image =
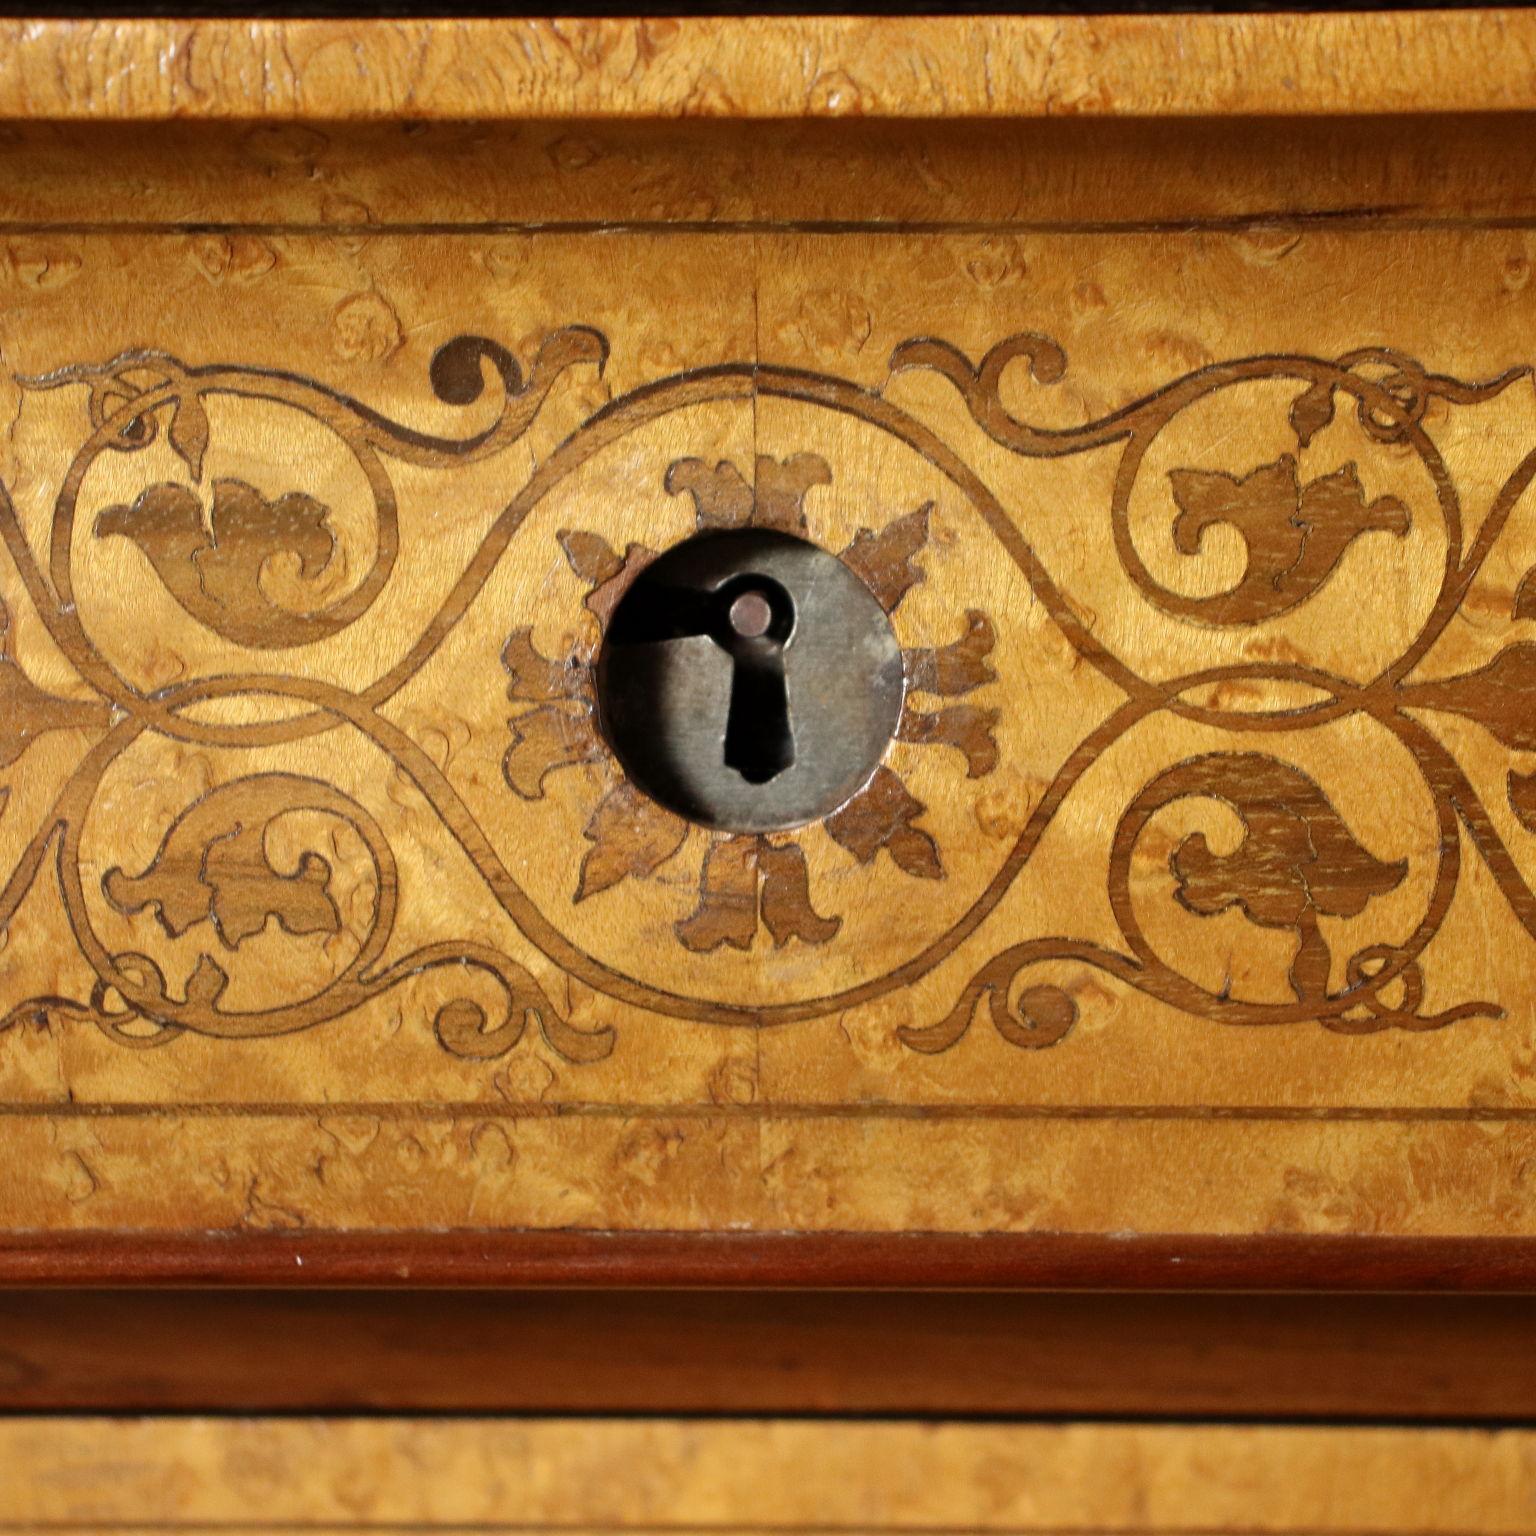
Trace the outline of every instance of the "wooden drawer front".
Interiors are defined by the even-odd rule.
[[[99,127],[19,123],[9,137],[0,471],[0,658],[1,1223],[17,1232],[556,1230],[1518,1240],[1536,1235],[1536,1074],[1528,1025],[1536,984],[1536,440],[1532,260],[1518,145],[1496,118],[1419,128],[1346,121],[1323,161],[1317,129],[1210,120],[1138,136],[1123,125],[811,129],[638,123],[131,126],[109,165]],[[656,554],[700,531],[752,527],[807,538],[855,572],[899,646],[906,696],[882,762],[849,802],[788,831],[711,831],[662,808],[624,773],[597,717],[598,655],[615,607]]]

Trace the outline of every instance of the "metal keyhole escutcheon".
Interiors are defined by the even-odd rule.
[[[637,786],[667,808],[704,825],[745,833],[787,829],[827,816],[844,804],[871,777],[898,726],[904,693],[903,658],[886,614],[868,587],[837,558],[807,541],[777,532],[747,529],[700,534],[660,556],[642,571],[613,613],[598,663],[599,719],[609,744]]]

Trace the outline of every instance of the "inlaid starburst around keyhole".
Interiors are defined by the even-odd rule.
[[[678,944],[697,954],[753,947],[765,930],[775,946],[829,944],[842,929],[842,916],[819,908],[803,839],[813,825],[856,866],[929,882],[946,878],[943,854],[925,823],[926,808],[890,760],[886,710],[895,717],[895,739],[911,748],[959,753],[968,779],[985,778],[997,764],[996,707],[968,699],[992,684],[993,623],[980,609],[965,610],[958,637],[938,647],[910,646],[893,654],[895,613],[926,576],[919,559],[930,549],[931,502],[893,516],[878,507],[834,557],[815,542],[817,522],[806,513],[806,494],[833,481],[829,465],[816,454],[757,458],[750,481],[731,461],[674,460],[664,472],[665,489],[695,501],[697,534],[665,552],[634,541],[619,549],[593,530],[567,527],[557,535],[566,563],[585,586],[583,605],[598,622],[597,643],[554,659],[534,645],[532,626],[514,628],[502,653],[514,710],[503,771],[508,788],[526,800],[542,799],[552,774],[591,774],[599,787],[582,834],[585,847],[571,893],[578,907],[632,880],[648,882],[660,893],[697,881],[697,909],[671,923]],[[737,642],[772,634],[776,590],[782,591],[783,733],[763,725],[775,711],[743,711],[759,725],[751,752],[727,748]],[[686,798],[665,751],[681,739],[670,723],[688,714],[657,699],[656,674],[707,694],[706,729],[680,735],[697,743],[710,798]],[[852,793],[832,779],[813,813],[803,762],[850,750]],[[636,689],[619,688],[616,678],[651,655],[653,676]],[[763,737],[793,743],[794,759],[781,768]],[[667,601],[629,600],[645,583],[672,588]],[[679,580],[675,563],[699,560],[701,549],[712,567]],[[822,621],[837,612],[863,616],[842,630]],[[658,664],[691,653],[697,668]],[[742,760],[763,777],[754,785],[740,772]]]
[[[865,585],[835,557],[805,540],[771,530],[747,529],[702,534],[665,553],[642,572],[614,611],[599,663],[598,704],[603,733],[637,785],[661,804],[705,825],[741,832],[794,827],[831,814],[862,786],[876,769],[899,723],[904,687],[902,655],[884,611]]]

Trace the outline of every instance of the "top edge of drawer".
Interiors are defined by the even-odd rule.
[[[1536,10],[1487,9],[1382,13],[1124,16],[752,17],[416,20],[412,19],[0,19],[0,120],[370,120],[952,118],[1322,116],[1530,111],[1536,107]]]

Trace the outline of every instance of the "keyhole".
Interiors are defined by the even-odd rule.
[[[802,539],[751,528],[702,534],[659,556],[639,574],[611,615],[598,663],[599,724],[632,781],[661,804],[703,824],[741,832],[789,828],[831,813],[869,779],[894,732],[904,692],[903,662],[888,620],[868,588],[838,559]]]
[[[750,573],[727,584],[718,596],[726,621],[713,635],[733,659],[733,670],[722,761],[750,784],[764,784],[793,765],[795,750],[784,665],[784,647],[794,630],[794,601],[780,584],[760,574]]]

